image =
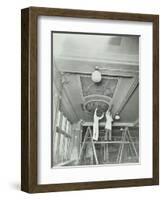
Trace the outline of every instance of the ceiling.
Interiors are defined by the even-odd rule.
[[[57,69],[62,74],[63,82],[63,92],[62,105],[66,116],[73,122],[83,119],[89,122],[93,121],[93,114],[85,111],[83,106],[92,98],[103,98],[101,99],[113,105],[112,112],[114,116],[118,112],[122,118],[118,122],[134,122],[138,120],[139,112],[139,36],[109,35],[99,35],[83,34],[65,33],[53,32],[53,68]],[[91,78],[91,74],[94,70],[96,65],[99,67],[102,74],[102,81],[98,84],[94,84]],[[96,97],[92,96],[96,94]]]

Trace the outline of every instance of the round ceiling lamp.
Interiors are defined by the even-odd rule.
[[[120,117],[118,113],[115,115],[115,120],[120,120]]]
[[[93,82],[98,83],[101,81],[102,77],[101,76],[101,72],[100,72],[98,67],[96,65],[95,70],[96,71],[92,72],[92,77],[91,77]]]

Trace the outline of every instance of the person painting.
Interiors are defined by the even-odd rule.
[[[96,140],[97,142],[99,135],[99,120],[100,120],[104,117],[104,113],[103,112],[101,116],[97,116],[98,109],[96,108],[94,112],[94,116],[93,129],[93,140]]]
[[[111,141],[112,137],[112,124],[113,120],[110,110],[108,109],[105,114],[106,118],[105,129],[105,140],[107,140]]]

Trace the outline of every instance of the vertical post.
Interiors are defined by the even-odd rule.
[[[127,129],[126,127],[122,134],[122,139],[120,140],[124,142],[120,144],[120,146],[117,158],[117,163],[121,163],[122,159],[122,158],[124,147],[125,138],[126,138]]]
[[[104,161],[107,162],[109,161],[109,147],[107,143],[105,144],[104,145]]]
[[[131,136],[128,128],[127,129],[127,135],[132,146],[136,157],[138,158],[138,154],[134,143]]]
[[[58,138],[56,152],[56,163],[58,163],[60,158],[59,159],[60,154],[59,150],[60,144],[61,133],[60,135],[58,132]],[[63,115],[61,111],[60,115],[59,128],[61,128],[62,124],[62,119]]]
[[[84,147],[88,133],[88,128],[87,128],[84,138],[80,151],[78,161],[79,164],[80,162],[81,156],[84,149]]]
[[[91,139],[92,146],[95,159],[96,164],[99,164],[97,157],[95,146],[93,140],[92,133],[90,127],[88,127],[89,129],[89,131]]]

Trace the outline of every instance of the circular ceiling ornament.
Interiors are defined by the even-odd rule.
[[[94,113],[94,112],[96,108],[100,111],[102,112],[106,112],[106,110],[111,106],[109,105],[110,99],[105,97],[106,96],[102,96],[96,95],[98,96],[94,95],[93,95],[89,96],[89,97],[85,99],[84,106],[84,110],[90,113]]]

